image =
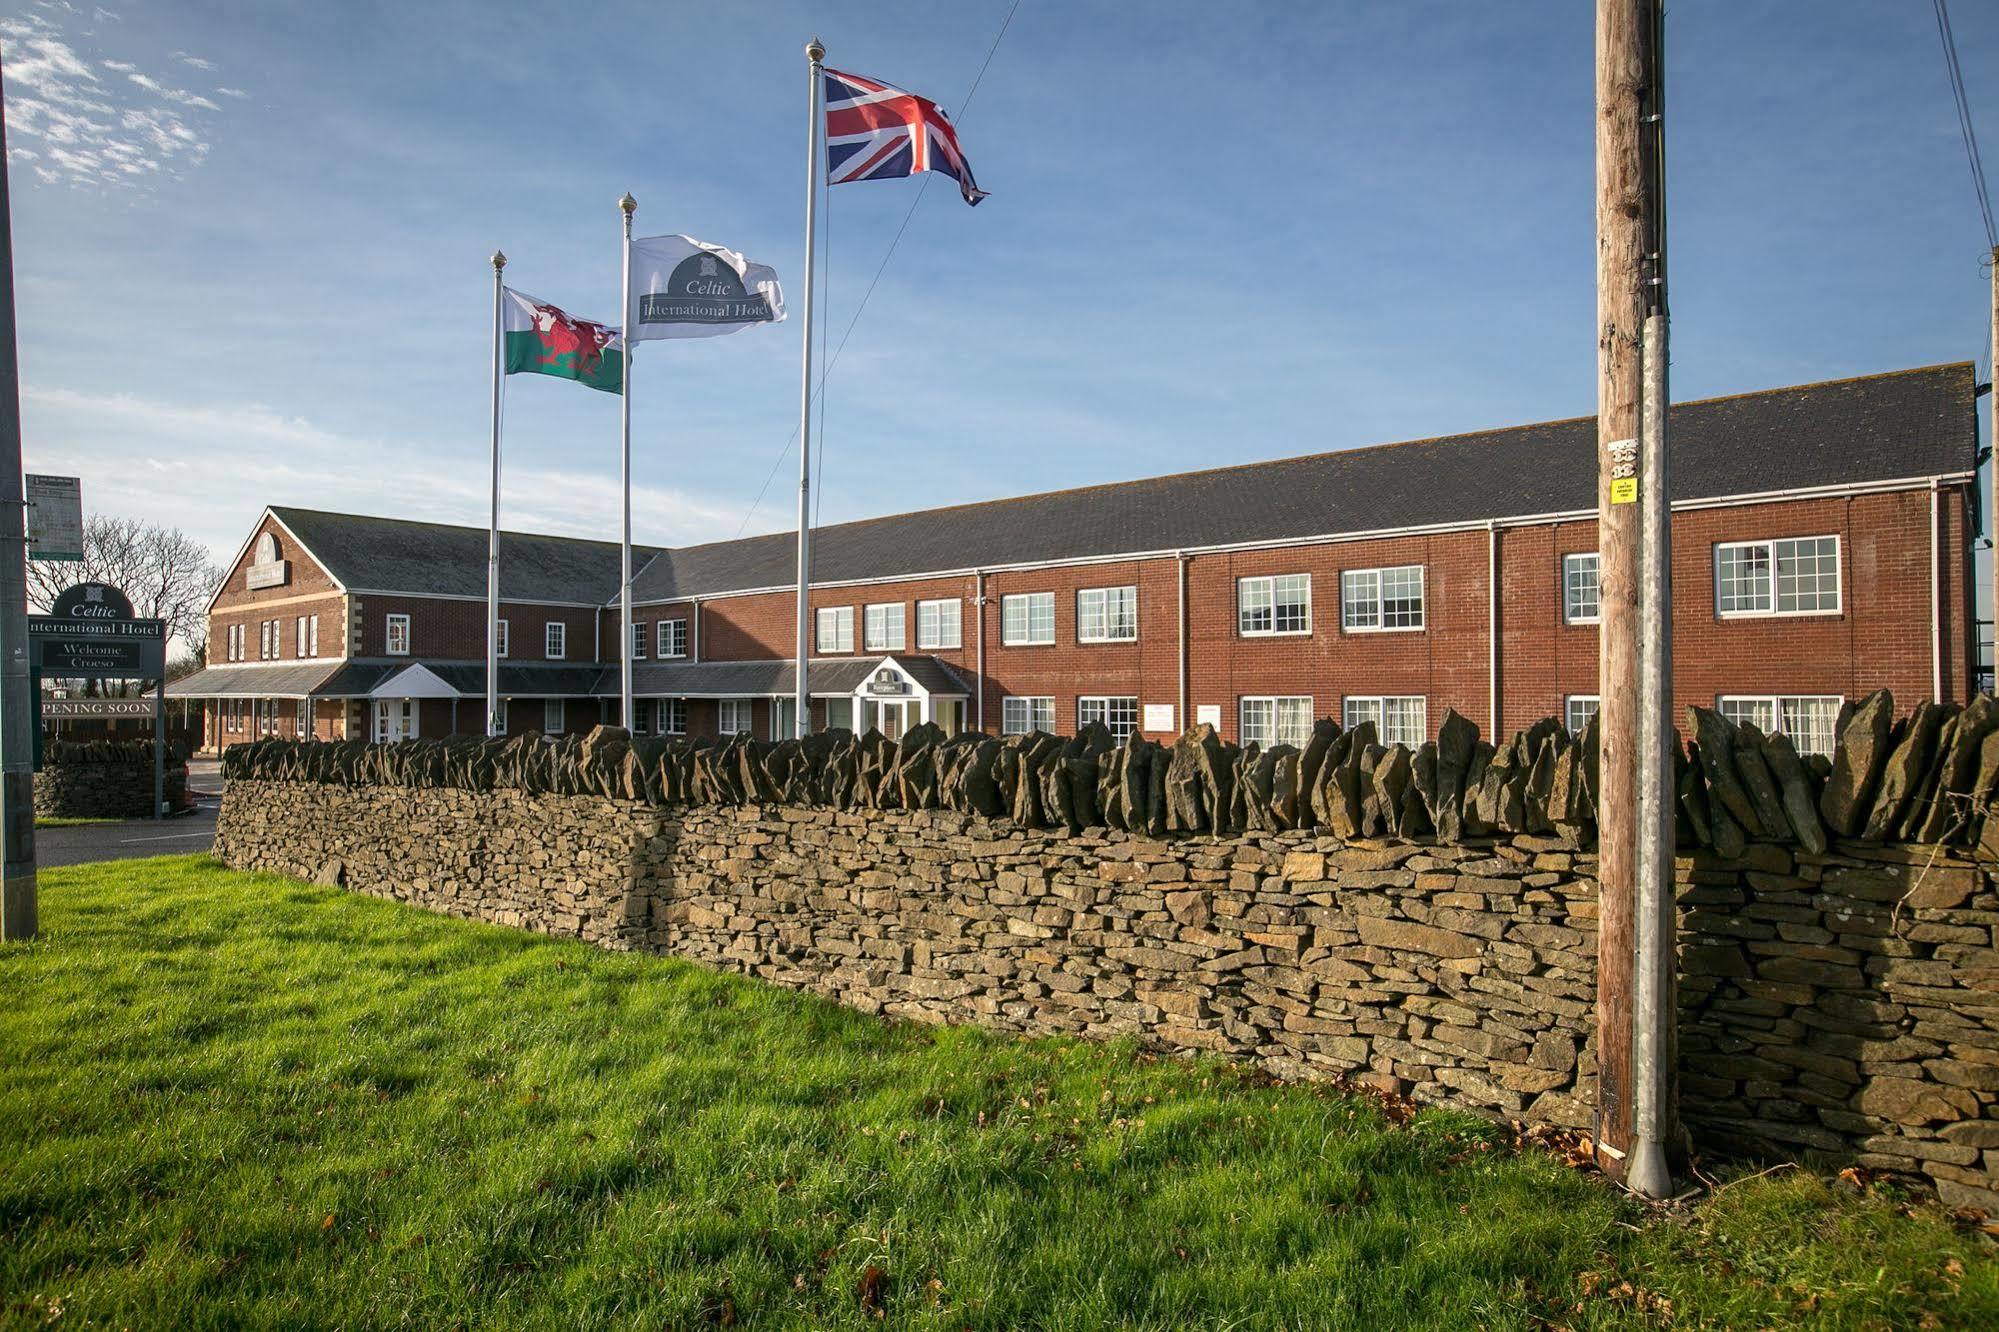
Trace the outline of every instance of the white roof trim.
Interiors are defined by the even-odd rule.
[[[413,663],[385,679],[371,690],[369,696],[373,698],[412,699],[455,699],[466,697],[421,663]]]

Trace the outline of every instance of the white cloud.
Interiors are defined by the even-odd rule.
[[[37,140],[38,155],[29,160],[38,181],[91,188],[125,188],[200,163],[209,151],[205,135],[188,114],[221,110],[210,98],[164,84],[122,60],[86,59],[55,25],[37,13],[0,21],[0,38],[6,39],[7,115],[16,140]],[[170,105],[133,104],[119,82],[100,79],[97,68],[124,75],[127,82]]]
[[[259,403],[175,403],[121,392],[102,393],[26,384],[22,391],[27,452],[33,466],[83,476],[87,504],[93,511],[158,515],[168,504],[171,520],[226,559],[265,504],[286,503],[484,527],[489,499],[482,448],[455,450],[431,442],[354,437]],[[617,535],[619,491],[616,475],[543,466],[509,465],[502,521],[510,528],[603,539]],[[684,544],[731,536],[739,514],[727,502],[667,487],[639,485],[632,496],[642,541]],[[413,457],[438,460],[421,469],[422,484],[406,485]],[[60,453],[44,452],[34,441],[60,438]]]
[[[247,98],[249,94],[243,90],[230,87],[219,87],[215,90],[219,95],[237,99]]]
[[[170,58],[196,69],[204,71],[213,71],[216,67],[213,62],[182,51],[176,51],[171,54]]]

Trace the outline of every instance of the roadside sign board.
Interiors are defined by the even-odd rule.
[[[45,675],[61,678],[143,678],[158,681],[148,703],[153,721],[155,818],[164,817],[164,691],[166,623],[162,618],[139,618],[122,590],[99,581],[73,585],[56,597],[47,614],[28,616],[32,694],[38,710],[34,727],[34,767],[39,771],[42,757],[42,719],[50,715],[51,701],[42,698],[41,681]]]
[[[138,698],[124,698],[42,699],[41,713],[44,720],[146,719],[152,717],[156,701],[150,696]]]
[[[30,559],[80,561],[84,558],[84,531],[80,478],[37,474],[25,474],[26,526]]]

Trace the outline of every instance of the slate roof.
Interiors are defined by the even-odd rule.
[[[813,581],[823,583],[1127,553],[1133,554],[1590,510],[1596,507],[1596,422],[1594,416],[969,504],[813,529]],[[1976,443],[1973,366],[1953,364],[1677,404],[1668,421],[1675,501],[1972,472]],[[634,600],[644,602],[788,585],[795,581],[795,535],[783,533],[665,551],[635,578]]]
[[[169,698],[303,698],[309,695],[325,697],[361,697],[390,672],[390,668],[330,660],[291,666],[211,666],[169,683],[166,691]]]
[[[814,580],[823,583],[1477,522],[1595,509],[1596,418],[1581,418],[1292,458],[929,510],[817,528],[813,535]],[[1976,446],[1973,366],[1962,362],[1677,404],[1670,415],[1674,499],[1691,500],[1971,473]],[[347,588],[483,598],[486,574],[485,530],[284,507],[272,510]],[[795,535],[789,531],[677,549],[634,547],[634,600],[642,603],[790,585],[795,577]],[[612,542],[503,532],[502,595],[508,599],[603,604],[616,597],[619,548]]]
[[[483,598],[486,594],[488,544],[487,529],[278,506],[271,511],[345,588],[386,592]],[[617,542],[502,531],[500,552],[501,596],[507,600],[601,604],[617,594],[621,551]],[[634,545],[635,570],[659,553],[656,547]]]
[[[507,697],[584,697],[598,692],[603,669],[595,664],[557,664],[507,663],[500,663],[499,682],[500,694]],[[483,697],[485,693],[485,663],[442,662],[424,661],[423,665],[460,694],[469,697]]]
[[[634,695],[702,698],[791,696],[795,694],[795,668],[790,660],[634,664]],[[813,697],[850,695],[881,665],[881,654],[854,658],[813,659],[808,663],[810,692]],[[929,693],[969,695],[969,687],[936,657],[889,654],[899,667]],[[620,687],[619,672],[614,668],[605,670],[597,693],[616,696]]]

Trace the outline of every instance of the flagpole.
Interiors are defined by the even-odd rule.
[[[802,739],[810,730],[808,659],[810,556],[810,498],[812,347],[814,315],[816,215],[820,161],[820,135],[823,127],[821,63],[825,50],[816,35],[804,48],[808,61],[809,93],[808,155],[801,390],[800,456],[797,559],[795,689],[795,735]]]
[[[486,736],[498,734],[499,697],[498,692],[499,540],[501,478],[501,412],[504,365],[503,305],[504,301],[503,270],[507,261],[504,253],[496,250],[491,257],[494,285],[493,334],[491,477],[487,595],[486,696]]]
[[[631,277],[632,220],[638,203],[629,191],[618,201],[623,217],[622,343],[624,360],[621,399],[621,478],[622,500],[620,627],[621,724],[629,731],[634,725],[631,591],[632,575],[631,535],[631,427],[630,398],[632,382]]]

